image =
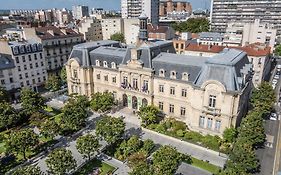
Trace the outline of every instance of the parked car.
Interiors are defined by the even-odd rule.
[[[281,73],[281,71],[278,71],[277,69],[276,75],[280,75]]]
[[[276,121],[277,119],[277,114],[275,113],[271,113],[270,118],[270,120]]]
[[[281,69],[281,65],[279,63],[277,66],[277,69]]]
[[[272,84],[272,88],[275,89],[276,88],[276,84]]]
[[[274,77],[274,79],[279,79],[280,76],[276,74]]]

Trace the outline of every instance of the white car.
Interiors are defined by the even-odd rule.
[[[279,63],[277,66],[277,69],[281,69],[281,65]]]
[[[276,85],[278,81],[279,80],[273,79],[272,82],[272,84]]]
[[[280,76],[279,75],[275,75],[274,78],[275,79],[279,79]]]
[[[270,118],[270,120],[276,121],[277,119],[277,114],[275,113],[271,113]]]
[[[276,87],[276,85],[274,84],[272,84],[272,88],[275,89]]]

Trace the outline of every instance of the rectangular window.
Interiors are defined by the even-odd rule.
[[[163,110],[163,102],[159,102],[159,109],[162,110]]]
[[[19,75],[19,79],[22,79],[22,75],[20,73]]]
[[[25,77],[28,78],[28,73],[25,73]]]
[[[77,78],[78,76],[77,70],[73,70],[73,78]]]
[[[43,59],[42,53],[40,53],[40,59]]]
[[[181,111],[180,112],[181,116],[185,116],[186,110],[186,108],[182,107],[181,106]]]
[[[19,63],[19,58],[17,57],[15,57],[16,61],[16,63]]]
[[[133,87],[134,89],[138,89],[138,79],[137,78],[133,78]]]
[[[175,95],[175,87],[170,87],[170,93],[171,95]]]
[[[97,79],[100,80],[100,74],[97,74]]]
[[[205,123],[205,117],[204,116],[200,116],[199,121],[199,127],[204,127]]]
[[[221,121],[217,120],[216,119],[215,125],[215,129],[216,131],[220,131],[221,123]]]
[[[25,56],[22,56],[22,61],[25,62]]]
[[[30,84],[28,79],[26,82],[27,86],[31,85]]]
[[[214,108],[215,108],[216,104],[216,96],[212,95],[210,95],[209,98],[209,107]]]
[[[182,89],[182,97],[186,97],[187,95],[187,90],[186,89]]]
[[[29,62],[30,61],[32,61],[31,56],[32,55],[28,55]]]
[[[10,79],[10,83],[13,83],[13,81],[14,83],[13,78],[8,78]]]
[[[1,82],[2,85],[5,85],[5,80],[2,79]]]
[[[115,83],[116,83],[116,77],[112,77],[112,82]]]
[[[24,66],[24,70],[27,70],[27,66],[25,64]]]
[[[31,63],[30,65],[30,69],[33,69],[33,65]]]
[[[148,89],[148,80],[144,80],[143,83],[142,91],[143,89],[143,91],[147,91]]]
[[[44,64],[45,63],[41,62],[41,66],[44,66]]]
[[[108,81],[108,75],[107,75],[105,76],[104,77],[104,81]]]
[[[21,71],[21,67],[19,65],[18,67],[18,71]]]
[[[41,82],[41,78],[39,76],[38,78],[38,82],[40,83]]]
[[[123,83],[126,87],[128,84],[128,77],[124,76],[123,79]]]
[[[22,82],[20,83],[21,87],[24,87],[24,83]]]
[[[170,104],[169,107],[169,111],[170,113],[174,113],[174,105]]]
[[[159,85],[159,92],[164,93],[164,85]]]
[[[208,129],[212,129],[212,125],[213,119],[212,118],[208,118],[207,123],[207,127]]]
[[[38,63],[35,63],[35,67],[38,68]]]

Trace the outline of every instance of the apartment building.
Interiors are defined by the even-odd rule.
[[[84,42],[84,39],[82,34],[72,29],[66,28],[60,28],[53,26],[48,26],[50,27],[28,28],[24,28],[25,36],[26,39],[35,39],[40,43],[41,43],[44,49],[44,54],[46,61],[46,68],[49,74],[58,74],[63,65],[67,62],[68,58],[73,46],[82,42]]]
[[[260,19],[261,23],[265,23],[272,24],[277,31],[277,35],[281,35],[281,18],[280,14],[281,8],[281,1],[277,0],[273,0],[269,1],[265,0],[254,0],[256,1],[248,0],[212,0],[211,5],[211,14],[210,12],[211,20],[211,30],[215,32],[225,32],[227,27],[227,23],[232,22],[236,22],[253,23],[256,19]]]
[[[138,18],[143,12],[148,18],[150,23],[157,25],[158,25],[159,19],[159,0],[121,0],[121,14],[122,18],[126,19],[127,18]]]
[[[252,81],[255,87],[256,87],[263,81],[267,79],[270,73],[271,67],[271,56],[270,58],[271,49],[270,47],[264,44],[258,43],[254,43],[249,45],[241,46],[231,46],[209,45],[205,45],[194,43],[190,43],[185,47],[185,51],[184,54],[187,55],[198,56],[209,57],[218,55],[221,52],[226,48],[231,48],[243,51],[248,54],[248,60],[253,66],[253,76]]]
[[[103,40],[102,31],[101,21],[100,19],[92,18],[83,18],[85,19],[81,20],[78,26],[78,28],[79,32],[83,35],[84,39],[84,40],[89,41],[94,41]]]
[[[174,38],[175,36],[175,32],[173,28],[168,26],[157,26],[150,24],[148,24],[148,39],[151,40],[170,40]]]
[[[11,91],[16,89],[17,87],[18,89],[18,84],[15,80],[14,78],[15,74],[15,65],[14,61],[11,56],[11,55],[4,54],[0,53],[0,86],[5,88],[7,91]]]
[[[84,17],[88,17],[89,15],[89,10],[88,6],[83,6],[79,5],[77,6],[73,6],[72,8],[73,18],[75,19],[79,19],[79,20],[83,18]]]
[[[103,40],[109,40],[111,36],[112,35],[116,33],[124,33],[124,23],[122,18],[103,18],[105,19],[101,19],[101,24]]]
[[[166,19],[175,19],[179,20],[180,19],[184,20],[185,19],[192,14],[192,7],[190,3],[190,2],[175,0],[160,0],[159,11],[159,15],[161,18],[161,20]]]
[[[4,82],[6,89],[8,90],[26,87],[32,88],[35,91],[37,91],[37,88],[43,84],[47,79],[47,72],[45,64],[46,64],[45,57],[44,57],[42,44],[37,42],[31,41],[0,41],[0,51],[2,60],[6,60],[4,67],[9,67],[8,71],[8,75],[4,75],[5,79],[1,81],[2,86]],[[4,74],[4,70],[3,73]]]
[[[127,44],[133,44],[137,43],[138,39],[139,31],[140,27],[139,26],[139,20],[136,18],[132,18],[130,19],[124,19],[124,35],[126,43]]]
[[[224,35],[224,43],[225,45],[234,46],[242,46],[247,45],[253,43],[263,43],[267,45],[273,49],[274,47],[276,38],[277,30],[273,28],[273,25],[264,23],[261,23],[259,19],[255,19],[253,23],[233,22],[228,23],[227,26],[226,31]]]
[[[224,36],[222,34],[213,32],[201,32],[200,34],[199,32],[199,36],[197,40],[197,41],[199,44],[214,45],[223,45]]]

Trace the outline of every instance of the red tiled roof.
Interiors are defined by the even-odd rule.
[[[194,43],[190,43],[186,46],[186,50],[188,51],[192,51],[217,53],[221,52],[224,48],[232,48],[241,50],[247,53],[247,55],[252,56],[265,56],[269,54],[270,54],[271,47],[265,46],[259,43],[254,43],[247,46],[230,46],[232,47],[214,45],[208,46],[210,45],[205,45]]]
[[[50,26],[46,27],[39,27],[35,29],[36,31],[36,33],[42,40],[55,39],[63,38],[83,36],[81,33],[78,33],[72,29],[67,28],[63,28],[63,29],[53,26]],[[53,31],[54,35],[53,35],[47,31]],[[65,30],[66,32],[65,34],[62,30]]]
[[[157,26],[150,24],[148,24],[147,29],[148,29],[148,33],[166,33],[169,29],[169,27],[167,26]]]

